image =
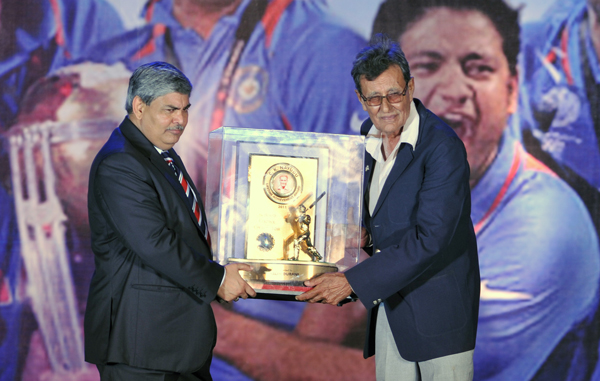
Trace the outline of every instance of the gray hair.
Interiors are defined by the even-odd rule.
[[[171,64],[164,62],[153,62],[139,66],[130,77],[125,108],[129,115],[134,111],[132,105],[134,97],[139,96],[146,105],[149,105],[157,98],[174,92],[190,96],[192,89],[192,85],[188,78],[179,70]]]
[[[396,64],[401,70],[406,83],[409,83],[411,77],[409,65],[402,50],[397,43],[396,43],[387,36],[383,34],[378,34],[373,37],[369,46],[360,51],[357,55],[352,68],[351,74],[354,80],[356,88],[361,95],[362,93],[360,82],[363,76],[369,81],[374,80],[391,66]]]

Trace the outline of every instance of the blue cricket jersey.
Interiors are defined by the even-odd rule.
[[[354,92],[354,83],[350,73],[355,56],[366,44],[365,40],[343,25],[322,9],[322,5],[314,2],[286,0],[270,2],[263,18],[256,26],[243,51],[231,85],[222,121],[218,126],[357,134],[366,115]],[[215,100],[219,84],[226,66],[240,19],[251,0],[244,0],[233,14],[222,17],[216,24],[206,39],[193,30],[181,26],[171,13],[172,0],[159,0],[151,3],[144,13],[147,24],[96,47],[94,60],[109,63],[123,61],[132,70],[141,64],[159,60],[170,60],[184,72],[194,86],[190,101],[191,105],[186,135],[176,146],[193,180],[203,190],[206,171],[208,135],[215,118]]]
[[[477,340],[474,354],[475,380],[530,380],[534,378],[542,380],[580,380],[590,366],[585,350],[585,332],[598,306],[598,290],[600,275],[600,258],[597,234],[583,203],[571,188],[540,162],[524,151],[523,147],[507,128],[503,136],[498,156],[472,191],[472,218],[477,236],[481,277],[481,293]],[[559,358],[552,358],[553,354],[560,354]]]

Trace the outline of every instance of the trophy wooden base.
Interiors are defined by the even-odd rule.
[[[295,296],[312,289],[310,287],[306,287],[303,282],[321,274],[338,271],[337,267],[334,263],[306,261],[276,260],[264,260],[229,258],[228,263],[244,263],[253,267],[253,271],[241,271],[240,274],[245,281],[257,292],[257,298],[265,299],[286,300],[295,300]]]

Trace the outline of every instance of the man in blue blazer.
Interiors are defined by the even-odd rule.
[[[126,106],[128,115],[114,132],[94,160],[90,173],[88,204],[92,243],[96,268],[91,282],[85,317],[85,361],[97,364],[102,380],[177,380],[180,374],[193,374],[201,380],[212,380],[209,371],[212,353],[216,340],[216,325],[210,303],[217,298],[228,301],[255,296],[254,290],[240,277],[238,270],[252,270],[248,265],[229,265],[224,268],[212,260],[205,215],[199,193],[173,147],[183,133],[188,120],[189,98],[192,87],[189,81],[178,69],[166,63],[154,62],[139,67],[130,78]]]
[[[368,357],[376,354],[377,379],[435,380],[442,375],[455,375],[453,379],[470,380],[474,376],[472,359],[476,335],[480,285],[476,240],[470,215],[469,167],[464,146],[452,128],[424,107],[418,99],[412,99],[416,81],[411,77],[409,66],[399,46],[386,37],[378,36],[373,44],[358,54],[352,70],[358,98],[370,117],[363,124],[361,132],[367,136],[366,143],[363,245],[372,256],[344,273],[326,274],[305,283],[313,290],[298,296],[298,300],[336,304],[354,292],[370,312],[364,355]]]

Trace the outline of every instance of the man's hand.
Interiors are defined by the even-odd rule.
[[[252,267],[248,264],[236,263],[225,266],[226,274],[223,283],[217,293],[218,297],[227,302],[236,301],[240,298],[246,299],[249,297],[255,297],[256,293],[251,286],[246,283],[239,274],[239,270],[248,271],[252,271]]]
[[[366,228],[362,227],[361,228],[361,238],[360,247],[363,248],[372,243],[371,238]]]
[[[309,287],[314,287],[313,289],[297,296],[296,300],[314,303],[318,302],[336,305],[347,297],[352,293],[352,289],[347,280],[344,273],[335,272],[337,273],[327,273],[319,276],[308,281],[305,281],[304,284]]]

